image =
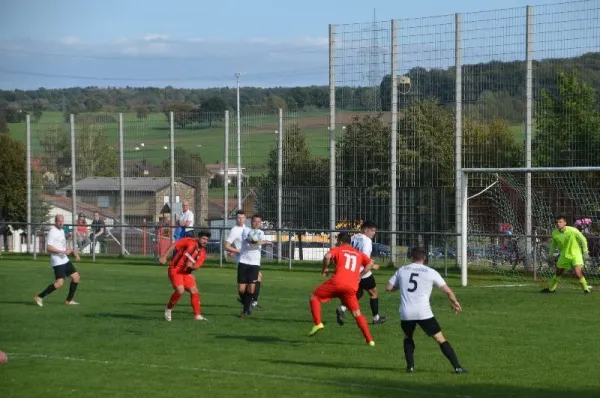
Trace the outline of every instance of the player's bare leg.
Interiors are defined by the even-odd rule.
[[[376,287],[368,290],[370,298],[370,306],[372,313],[373,319],[372,324],[379,324],[383,323],[388,319],[384,316],[379,316],[379,309],[378,292]]]
[[[189,289],[190,295],[190,302],[194,313],[195,319],[196,320],[207,320],[206,318],[201,315],[200,308],[200,299],[199,292],[197,288],[198,287],[192,287]]]
[[[548,286],[540,291],[542,293],[555,293],[557,287],[561,276],[564,272],[565,270],[564,268],[556,267],[555,272],[555,274],[548,283]]]
[[[178,285],[174,290],[173,294],[172,294],[165,310],[164,316],[167,321],[171,321],[172,317],[171,313],[173,308],[177,303],[183,294],[185,290],[183,285]]]
[[[375,344],[369,330],[368,325],[368,324],[365,317],[361,314],[360,309],[359,309],[352,311],[352,314],[355,319],[357,325],[363,334],[367,343],[371,346],[374,346]]]
[[[321,315],[321,300],[317,297],[315,295],[311,295],[309,301],[311,313],[313,320],[314,325],[310,332],[309,331],[309,336],[313,336],[319,332],[323,330],[324,326],[322,322]]]
[[[582,270],[582,265],[575,265],[573,268],[574,273],[574,277],[578,279],[584,291],[584,294],[587,294],[591,293],[591,292],[587,284],[586,278],[584,276]]]
[[[442,333],[443,332],[439,332],[432,336],[434,340],[438,343],[443,354],[450,362],[454,369],[456,374],[460,374],[467,373],[467,370],[462,367],[459,362],[457,358],[456,354],[454,350],[450,344],[445,338]]]

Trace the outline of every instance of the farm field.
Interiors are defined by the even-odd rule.
[[[597,294],[586,296],[570,286],[561,287],[556,295],[539,295],[539,285],[530,282],[517,287],[498,287],[506,282],[489,275],[472,275],[469,287],[460,287],[460,276],[452,274],[447,277],[465,311],[456,317],[441,292],[433,292],[432,307],[468,374],[456,376],[436,345],[421,333],[416,334],[416,372],[405,374],[401,332],[397,318],[398,294],[381,292],[380,312],[390,317],[387,323],[370,327],[377,345],[368,347],[351,319],[341,328],[335,321],[335,303],[323,304],[325,330],[314,338],[306,337],[312,325],[307,299],[315,286],[322,281],[317,264],[295,264],[292,271],[272,263],[264,266],[260,305],[252,318],[240,319],[233,266],[221,267],[212,259],[197,274],[205,322],[193,321],[187,293],[173,311],[173,322],[163,320],[163,309],[172,291],[163,266],[154,265],[151,259],[131,258],[99,258],[95,264],[88,257],[76,264],[82,276],[76,299],[81,306],[64,306],[65,287],[49,296],[41,309],[31,299],[53,279],[48,258],[42,255],[35,261],[24,255],[4,255],[0,260],[0,349],[9,353],[9,362],[0,368],[0,396],[5,397],[145,397],[149,396],[174,397],[291,397],[379,397],[400,396],[423,397],[596,397],[599,389],[595,353],[599,351],[597,308],[600,303]],[[381,291],[394,269],[379,269],[376,276]],[[370,315],[367,299],[360,302],[363,312]]]

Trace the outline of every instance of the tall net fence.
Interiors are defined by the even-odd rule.
[[[422,18],[389,20],[330,26],[330,87],[291,88],[277,95],[265,90],[265,105],[257,105],[242,86],[240,116],[231,101],[232,90],[223,95],[227,112],[215,111],[194,95],[165,88],[164,103],[145,104],[119,112],[81,112],[72,116],[57,111],[31,123],[32,223],[44,224],[60,211],[74,231],[93,239],[95,212],[104,220],[108,234],[100,246],[89,243],[84,249],[94,253],[127,253],[155,256],[171,242],[185,204],[194,214],[194,228],[211,228],[213,253],[221,253],[224,235],[233,224],[235,210],[242,208],[247,215],[260,214],[270,237],[278,243],[269,256],[313,259],[306,249],[324,250],[331,245],[332,230],[355,229],[365,219],[375,220],[381,232],[375,238],[391,263],[403,262],[410,246],[423,245],[445,261],[455,261],[460,244],[457,236],[464,227],[472,236],[500,234],[499,225],[512,224],[516,234],[524,234],[527,216],[517,198],[532,191],[534,227],[548,229],[548,221],[558,211],[570,213],[573,219],[598,217],[595,178],[580,175],[533,176],[530,182],[522,173],[495,177],[490,173],[468,174],[470,195],[496,184],[469,204],[469,225],[461,225],[460,169],[465,167],[492,168],[543,166],[566,167],[599,165],[600,155],[600,6],[597,1],[587,0],[567,3]],[[469,252],[480,250],[476,240],[469,241]]]
[[[469,180],[488,183],[485,189],[475,186],[468,189],[468,251],[469,272],[492,272],[503,280],[529,280],[533,277],[547,282],[554,273],[560,250],[551,250],[551,237],[558,216],[566,217],[569,226],[577,228],[582,234],[586,242],[580,241],[574,244],[589,250],[590,259],[581,258],[584,275],[596,283],[600,278],[600,234],[598,218],[600,214],[600,172],[595,171],[564,172],[532,172],[531,181],[531,191],[527,190],[526,175],[522,172],[491,172],[471,173]],[[532,232],[528,235],[526,227],[526,203],[529,191],[531,193],[532,223]]]

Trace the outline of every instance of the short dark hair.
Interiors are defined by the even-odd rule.
[[[255,220],[253,219],[258,218],[262,219],[262,217],[260,215],[256,214],[254,214],[251,218],[251,220]]]
[[[351,237],[349,233],[347,232],[340,232],[337,238],[338,242],[343,243],[347,243],[348,245],[351,241]]]
[[[373,228],[377,228],[377,226],[374,221],[368,220],[366,221],[364,221],[360,228],[362,230]]]
[[[561,220],[561,219],[565,221],[566,222],[568,222],[568,218],[563,214],[561,214],[556,217],[555,221]]]
[[[211,235],[211,232],[207,230],[203,230],[199,232],[198,233],[197,235],[198,239],[199,239],[203,237],[206,237],[210,239]]]
[[[237,210],[235,214],[236,216],[239,215],[245,215],[245,211],[243,210]]]
[[[412,260],[420,261],[425,259],[427,256],[427,251],[422,247],[414,247],[411,251],[411,256]]]

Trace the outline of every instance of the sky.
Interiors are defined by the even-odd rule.
[[[398,0],[345,1],[336,5],[334,1],[305,0],[297,2],[258,0],[250,2],[225,0],[217,1],[183,0],[106,0],[102,1],[48,0],[5,0],[0,8],[0,89],[60,88],[78,86],[167,86],[195,88],[236,86],[235,72],[242,72],[239,85],[265,87],[328,84],[328,24],[335,24],[335,80],[341,84],[365,85],[375,82],[389,72],[391,40],[390,19],[398,19],[400,73],[416,66],[444,68],[454,64],[454,13],[463,13],[463,63],[524,58],[525,40],[525,5],[533,5],[536,16],[534,58],[576,55],[588,51],[600,51],[600,0],[588,0],[570,4],[553,1],[504,0],[500,11],[485,12],[498,4],[471,0],[421,0],[406,7]]]

